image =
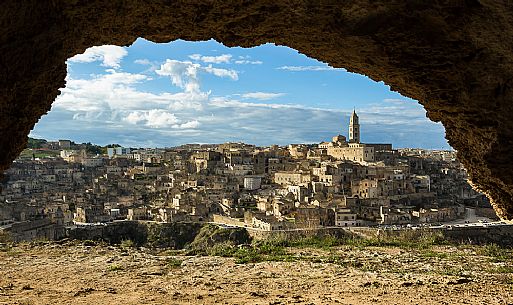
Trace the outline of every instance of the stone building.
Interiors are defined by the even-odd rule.
[[[335,210],[335,225],[337,226],[346,227],[361,226],[361,220],[357,219],[357,213],[355,213],[349,208],[340,208]]]
[[[348,142],[344,136],[340,135],[333,137],[332,142],[330,143],[323,142],[317,147],[326,149],[328,155],[338,160],[347,160],[360,163],[371,162],[375,162],[375,147],[371,144],[364,144],[360,142],[360,134],[361,136],[359,118],[354,110],[350,117],[349,132],[349,140]]]
[[[247,176],[245,177],[244,178],[244,188],[248,190],[256,190],[260,188],[261,186],[262,177],[258,176]]]
[[[293,172],[278,172],[274,174],[274,182],[278,184],[285,185],[297,185],[306,184],[310,183],[311,179],[311,175],[309,173]]]

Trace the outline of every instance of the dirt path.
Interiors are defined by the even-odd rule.
[[[123,250],[119,248],[104,246],[63,245],[52,244],[40,246],[20,246],[0,253],[0,304],[211,304],[440,304],[513,304],[512,283],[509,273],[487,273],[479,268],[480,258],[470,255],[460,263],[470,265],[476,264],[475,268],[465,268],[471,272],[471,276],[463,277],[436,271],[436,267],[444,263],[439,257],[421,258],[404,251],[392,249],[339,250],[352,259],[359,259],[363,262],[360,267],[346,267],[339,264],[307,261],[289,262],[264,262],[253,264],[236,264],[234,259],[217,257],[175,257],[153,255],[136,250]],[[398,267],[391,271],[376,271],[368,267],[371,262],[380,268]],[[315,249],[313,253],[324,251]],[[425,271],[430,268],[435,271]]]

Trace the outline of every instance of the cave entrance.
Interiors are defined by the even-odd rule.
[[[0,38],[3,46],[0,65],[5,71],[1,80],[3,97],[0,123],[0,171],[5,171],[26,145],[27,136],[42,115],[48,112],[66,77],[65,60],[93,45],[128,45],[140,36],[160,43],[181,39],[196,41],[214,38],[230,46],[252,47],[270,42],[291,47],[312,57],[386,83],[404,95],[418,100],[425,108],[430,119],[443,124],[447,130],[446,137],[467,169],[474,184],[488,195],[501,218],[513,219],[513,169],[509,156],[513,146],[511,113],[512,79],[510,20],[509,12],[511,4],[479,1],[450,1],[432,4],[406,2],[387,4],[368,2],[342,2],[316,6],[308,2],[223,2],[205,3],[196,1],[179,3],[160,1],[143,4],[108,2],[42,2],[35,3],[6,3],[4,18],[6,27]]]

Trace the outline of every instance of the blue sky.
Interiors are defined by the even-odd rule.
[[[290,48],[268,44],[253,48],[228,48],[214,41],[196,42],[177,41],[163,44],[156,44],[139,38],[131,47],[107,46],[93,47],[69,59],[67,82],[47,115],[43,116],[31,133],[32,137],[54,139],[70,139],[76,142],[91,142],[103,145],[113,143],[134,147],[167,147],[187,143],[220,143],[228,141],[240,141],[260,145],[299,143],[316,143],[327,140],[337,134],[347,135],[347,126],[350,113],[354,106],[360,117],[362,141],[371,143],[391,143],[396,147],[418,147],[438,149],[448,149],[443,127],[428,120],[423,109],[417,102],[390,90],[388,86],[371,80],[364,76],[333,68],[324,63],[307,57]]]

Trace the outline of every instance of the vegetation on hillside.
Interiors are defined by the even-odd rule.
[[[246,229],[242,228],[223,228],[216,225],[208,224],[203,226],[192,242],[185,248],[188,249],[188,253],[192,255],[217,255],[213,249],[217,247],[237,248],[239,245],[248,244],[252,241]]]
[[[37,139],[28,137],[27,148],[22,152],[21,157],[33,157],[40,158],[57,156],[59,154],[55,150],[45,149],[47,147],[48,141],[44,139]],[[118,144],[109,144],[105,146],[96,145],[90,142],[78,144],[72,141],[71,142],[71,149],[75,150],[79,150],[83,149],[90,155],[97,155],[107,154],[107,148],[122,147]]]
[[[43,145],[47,143],[47,141],[43,139],[39,139],[31,138],[29,137],[28,139],[27,148],[36,149],[42,148]]]

